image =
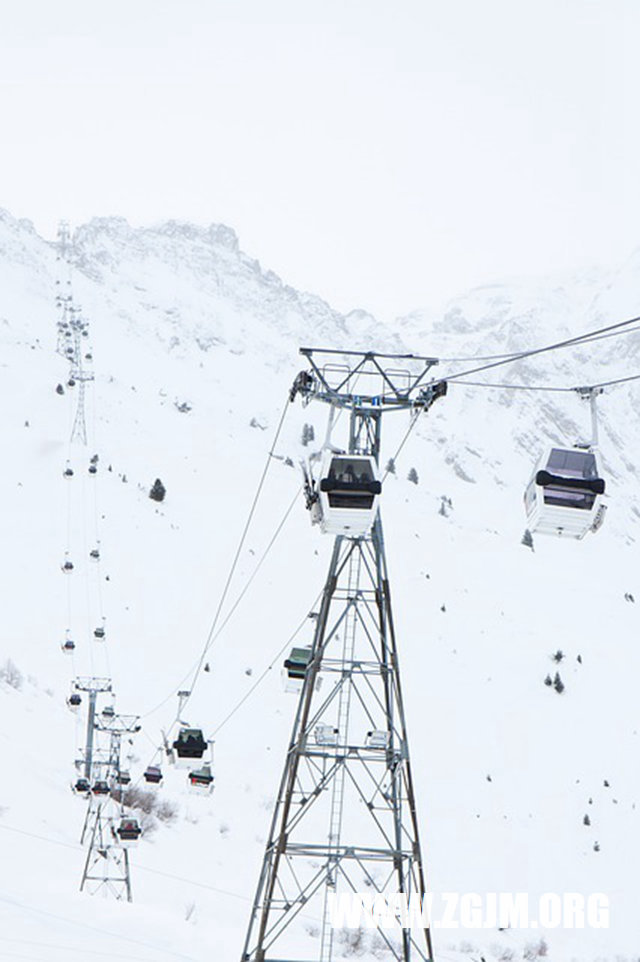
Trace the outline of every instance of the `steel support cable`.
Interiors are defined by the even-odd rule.
[[[417,422],[423,409],[418,409],[416,413],[412,415],[410,424],[401,441],[395,453],[390,460],[395,463],[395,461],[399,456],[403,449]],[[391,472],[389,468],[387,468],[382,478],[383,483]]]
[[[470,361],[488,361],[504,359],[506,361],[510,359],[518,358],[521,352],[512,352],[510,353],[480,356],[455,357],[438,357],[439,363],[460,363]],[[586,335],[584,339],[584,343],[589,343],[606,339],[624,334],[640,332],[640,327],[634,328],[628,327],[626,330],[600,334]]]
[[[563,393],[574,393],[584,387],[590,389],[594,389],[615,386],[624,383],[640,380],[640,374],[636,374],[598,383],[571,387],[515,384],[451,380],[447,379],[448,383],[459,384],[464,386],[521,391],[533,391]]]
[[[491,363],[471,368],[467,371],[457,372],[445,377],[433,379],[431,383],[443,380],[455,380],[475,374],[534,356],[567,347],[587,344],[592,340],[600,339],[597,335],[607,335],[614,332],[617,334],[626,333],[623,329],[640,323],[640,316],[623,321],[580,335],[537,348],[515,354],[508,358],[495,361]]]
[[[13,938],[0,935],[0,942],[32,947],[52,949],[62,952],[80,953],[86,957],[106,957],[110,960],[127,960],[127,962],[157,962],[148,957],[143,959],[142,956],[107,952],[85,947],[79,948],[68,945],[60,945],[55,943]],[[24,959],[30,962],[50,962],[51,957],[45,958],[41,956],[23,955],[12,954],[12,959]]]
[[[194,680],[190,690],[190,697],[203,664],[207,653],[219,634],[216,630],[222,609],[225,601],[259,500],[282,428],[289,404],[287,400],[278,423],[254,497],[220,598],[202,653],[197,661],[173,690],[159,703],[155,707],[144,713],[140,717],[145,718],[153,714],[166,704],[176,693],[193,673]],[[293,501],[287,509],[285,516],[278,527],[258,565],[260,566],[280,531],[293,506]],[[169,732],[178,719],[178,712],[171,725]],[[233,610],[237,607],[238,599]]]
[[[303,618],[273,658],[269,664],[248,690],[214,730],[212,734],[216,736],[251,696],[269,673],[285,651],[293,642],[300,631],[301,631],[309,617],[308,613]],[[324,590],[324,586],[316,597],[312,605],[313,611],[322,596]]]
[[[211,639],[212,645],[221,634],[241,602],[258,573],[286,522],[302,491],[302,486],[296,490],[295,495],[285,512],[260,558],[236,599]],[[163,701],[153,709],[140,717],[145,718],[154,713],[161,707],[181,688],[184,683],[192,674],[197,663],[195,661],[181,681]]]
[[[138,945],[151,950],[164,953],[164,958],[168,955],[189,962],[196,962],[195,958],[174,951],[161,946],[157,946],[145,941],[118,934],[78,920],[62,916],[28,905],[9,895],[0,892],[0,901],[7,905],[22,909],[33,914],[60,921],[78,928],[86,929],[103,935],[107,935],[118,940]]]
[[[89,641],[88,642],[91,672],[92,677],[95,675],[94,657],[94,646],[97,640],[94,638],[91,620],[91,596],[89,578],[90,573],[87,566],[88,550],[88,545],[86,533],[87,521],[87,511],[86,478],[83,472],[82,481],[82,537],[85,591],[86,617],[86,630]]]
[[[100,532],[98,486],[100,484],[101,470],[99,466],[96,475],[92,477],[93,497],[93,510],[94,532],[96,544],[99,553],[96,563],[96,591],[98,611],[102,626],[105,627],[105,619],[102,588],[102,565]],[[91,382],[90,398],[93,448],[95,454],[98,448],[97,428],[95,377]],[[107,676],[111,678],[111,668],[109,650],[109,632],[105,631],[105,637],[101,643],[104,647],[104,656]]]
[[[171,879],[192,886],[205,889],[223,895],[246,902],[252,902],[251,896],[245,895],[208,884],[142,865],[136,862],[136,869],[142,871],[162,877]],[[84,851],[84,847],[80,844],[67,842],[31,832],[1,823],[0,829],[31,838],[70,849],[77,852]],[[320,920],[312,916],[301,916],[316,921]],[[150,944],[147,948],[153,948]]]

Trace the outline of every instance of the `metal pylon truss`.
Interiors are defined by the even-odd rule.
[[[107,801],[99,803],[90,802],[87,817],[86,825],[90,840],[80,888],[94,894],[102,890],[120,900],[132,901],[132,895],[128,851],[116,845],[115,823],[119,813],[118,807],[110,798]]]
[[[300,944],[308,943],[312,954],[323,962],[331,960],[336,933],[329,920],[329,895],[354,892],[424,896],[425,886],[381,522],[379,516],[369,537],[361,539],[336,538],[320,611],[317,616],[311,659],[303,684],[242,959],[253,962],[300,960]],[[429,929],[398,929],[397,934],[380,928],[375,939],[388,960],[427,960],[433,958]],[[310,944],[308,930],[313,925],[319,941]]]

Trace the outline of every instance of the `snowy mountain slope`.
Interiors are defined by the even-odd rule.
[[[100,957],[238,959],[296,699],[280,691],[279,664],[216,737],[216,791],[209,800],[188,796],[180,773],[171,773],[162,792],[180,807],[176,822],[158,827],[133,855],[133,906],[76,894],[84,855],[77,845],[84,807],[68,790],[81,723],[64,706],[72,668],[57,647],[68,623],[66,578],[59,570],[67,535],[67,497],[75,486],[69,538],[79,577],[73,576],[71,628],[78,644],[76,673],[112,672],[119,710],[142,712],[144,731],[136,741],[134,771],[139,775],[177,709],[175,694],[202,649],[290,383],[301,365],[296,348],[304,343],[414,351],[455,358],[520,350],[635,315],[640,289],[638,257],[614,273],[478,290],[452,303],[440,320],[415,313],[389,332],[359,311],[343,318],[318,299],[299,294],[240,252],[232,230],[171,223],[140,231],[112,218],[94,221],[75,232],[73,293],[89,319],[97,379],[89,402],[89,449],[73,445],[74,480],[62,481],[74,397],[54,393],[66,370],[55,350],[55,252],[31,227],[4,214],[0,222],[2,429],[10,459],[1,477],[5,550],[2,662],[9,657],[25,677],[20,690],[0,682],[4,758],[0,826],[9,872],[2,882],[0,959]],[[639,611],[637,465],[640,395],[634,385],[609,391],[602,400],[602,446],[612,504],[603,531],[578,545],[536,538],[535,553],[522,546],[522,490],[543,441],[578,437],[588,426],[588,409],[576,396],[455,388],[420,422],[385,487],[384,506],[414,768],[430,885],[437,891],[605,891],[613,901],[611,930],[545,933],[553,960],[637,955],[638,735],[636,642]],[[264,565],[208,657],[211,670],[199,679],[188,717],[212,733],[301,623],[300,640],[310,638],[309,612],[323,580],[331,544],[310,527],[300,498]],[[639,334],[488,371],[487,381],[578,385],[638,371]],[[298,472],[275,460],[229,596],[233,603],[299,488]],[[437,958],[521,958],[532,933],[436,933]],[[297,461],[305,421],[323,437],[324,410],[291,408],[277,453]],[[108,645],[89,644],[98,591],[95,570],[83,573],[98,520]],[[301,955],[311,959],[318,950],[309,919],[301,925]],[[383,457],[391,457],[407,424],[390,421]],[[157,475],[167,484],[167,501],[157,506],[146,494]],[[567,687],[560,696],[542,682],[558,669]],[[85,472],[94,449],[101,455],[97,485]],[[442,362],[442,376],[473,365]],[[439,514],[442,494],[454,503],[448,517]],[[405,480],[410,466],[418,468],[418,486]],[[559,647],[566,657],[558,666],[550,658]]]

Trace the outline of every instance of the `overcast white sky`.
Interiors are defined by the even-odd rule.
[[[621,260],[640,244],[639,110],[640,76],[640,2],[634,0],[227,0],[24,0],[3,4],[0,19],[0,204],[52,237],[59,217],[78,223],[94,215],[122,214],[136,225],[171,218],[228,223],[238,231],[243,248],[295,286],[320,294],[342,311],[361,306],[385,318],[505,277]]]

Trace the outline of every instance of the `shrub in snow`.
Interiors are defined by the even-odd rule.
[[[556,672],[553,682],[553,686],[556,692],[560,694],[565,690],[565,686],[561,679],[561,678],[558,672]]]
[[[534,550],[534,546],[533,539],[530,529],[526,529],[521,540],[521,544]]]
[[[396,468],[394,459],[390,458],[387,463],[385,470],[385,473],[392,474],[396,475]]]
[[[166,800],[160,800],[155,792],[146,790],[140,787],[132,786],[122,791],[122,802],[125,807],[135,809],[144,815],[153,816],[163,822],[171,823],[177,818],[178,810],[176,805]],[[114,789],[111,796],[120,801],[120,789]],[[148,824],[153,827],[153,821]]]
[[[159,819],[159,820],[170,824],[178,817],[178,809],[175,804],[165,799],[166,800],[159,801],[152,813]]]
[[[552,655],[552,658],[556,663],[560,663],[564,658],[564,653],[559,649]]]
[[[306,423],[303,426],[301,438],[301,442],[303,446],[307,446],[311,441],[315,440],[315,434],[313,425]]]
[[[411,482],[417,485],[419,481],[418,473],[414,467],[412,467],[407,475],[407,479]]]
[[[529,962],[533,962],[537,959],[546,957],[548,952],[548,946],[544,939],[540,939],[540,941],[526,945],[523,954],[523,958]]]
[[[154,483],[149,493],[149,497],[153,500],[161,503],[164,499],[166,494],[166,489],[165,487],[159,478],[157,478]]]
[[[21,690],[23,683],[23,675],[11,659],[7,659],[1,667],[0,665],[0,681],[17,690]]]

